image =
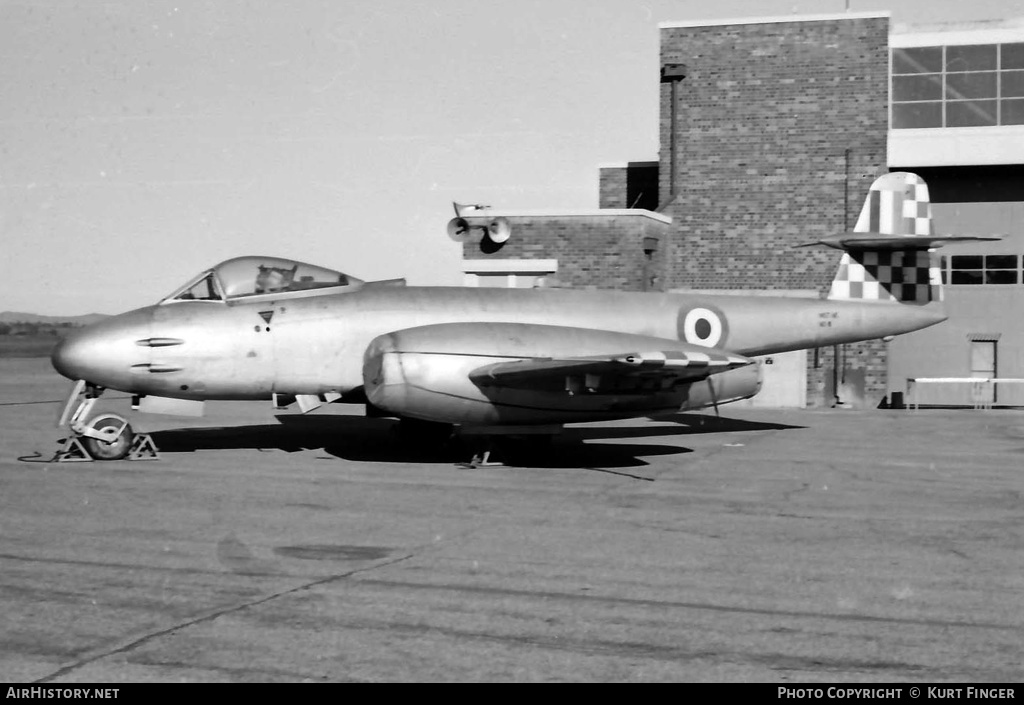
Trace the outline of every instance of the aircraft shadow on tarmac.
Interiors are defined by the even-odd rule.
[[[706,414],[690,413],[679,413],[668,416],[653,417],[652,421],[671,422],[687,427],[675,432],[687,434],[704,433],[745,432],[768,430],[789,430],[806,428],[805,426],[751,421]]]
[[[162,453],[183,453],[201,450],[256,449],[294,452],[319,449],[341,459],[370,462],[460,463],[486,447],[479,441],[467,439],[445,442],[433,442],[406,438],[399,434],[395,420],[359,417],[281,415],[276,418],[281,423],[225,427],[187,428],[152,432],[152,438]],[[643,438],[658,436],[684,436],[696,433],[734,432],[799,428],[780,424],[769,424],[691,414],[678,414],[658,421],[670,420],[679,426],[648,425],[567,428],[563,435],[551,441],[504,439],[493,448],[493,456],[509,465],[544,468],[570,468],[591,467],[610,468],[641,467],[649,464],[642,457],[689,454],[693,450],[682,446],[620,443],[586,443],[589,440]]]

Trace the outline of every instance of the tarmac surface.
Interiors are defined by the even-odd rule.
[[[1024,669],[1024,411],[774,411],[722,408],[722,420],[699,414],[576,426],[551,447],[500,467],[460,468],[467,452],[419,450],[397,439],[388,420],[338,416],[334,407],[280,423],[268,404],[211,404],[205,419],[133,416],[137,429],[152,432],[163,457],[151,462],[41,463],[18,460],[51,458],[62,435],[53,425],[69,386],[43,359],[9,359],[0,366],[0,681],[38,683],[180,681],[684,681],[859,682],[1022,681]],[[128,400],[104,398],[107,410],[128,413]]]

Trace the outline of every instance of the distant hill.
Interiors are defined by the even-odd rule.
[[[49,356],[57,343],[62,339],[81,327],[107,318],[105,314],[90,314],[75,316],[50,316],[21,312],[0,312],[0,358],[23,357],[42,357]]]
[[[82,326],[91,324],[108,317],[106,314],[93,313],[76,316],[50,316],[20,312],[5,311],[0,313],[0,323],[29,323],[55,325],[68,324],[75,326]]]

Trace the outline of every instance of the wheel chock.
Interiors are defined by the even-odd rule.
[[[126,460],[159,460],[160,456],[157,448],[150,434],[146,433],[141,433],[136,435],[130,448]]]
[[[89,454],[77,434],[71,434],[65,439],[63,444],[50,462],[92,462],[95,460]]]
[[[89,454],[82,442],[80,434],[72,434],[63,440],[63,444],[51,460],[44,462],[95,462],[94,458]],[[127,456],[123,459],[132,461],[141,460],[159,460],[160,456],[157,447],[149,433],[136,434]]]

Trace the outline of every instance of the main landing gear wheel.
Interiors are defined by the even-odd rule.
[[[89,455],[98,460],[117,460],[125,458],[129,453],[133,443],[135,434],[127,420],[115,414],[100,414],[87,423],[87,433],[99,434],[102,438],[97,438],[90,435],[83,435],[81,440]]]

